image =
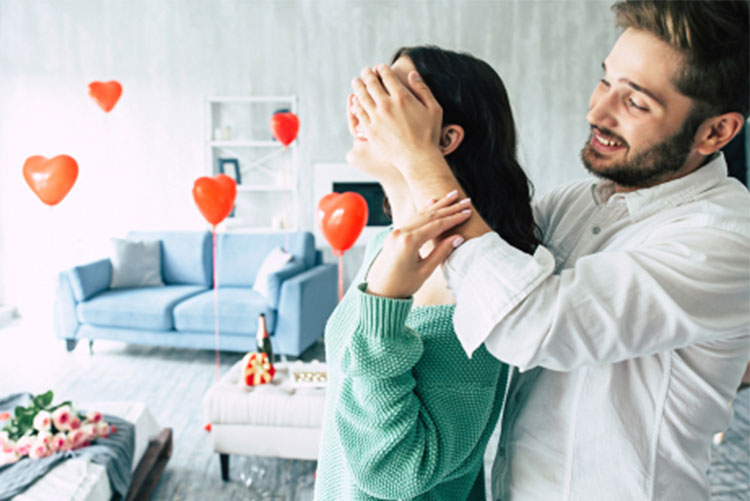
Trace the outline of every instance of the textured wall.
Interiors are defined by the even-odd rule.
[[[398,46],[428,42],[470,52],[490,62],[506,80],[521,138],[521,158],[540,194],[565,181],[585,175],[576,157],[588,132],[584,119],[588,97],[600,73],[600,65],[616,36],[608,1],[464,0],[436,1],[253,0],[0,0],[0,301],[24,305],[48,284],[51,271],[66,263],[106,252],[105,236],[122,234],[129,229],[204,228],[204,223],[193,204],[190,192],[193,180],[205,172],[203,99],[208,95],[291,94],[299,95],[302,225],[307,229],[313,226],[312,164],[321,161],[342,161],[350,143],[343,112],[350,79],[364,66],[387,60]],[[71,153],[80,163],[81,175],[69,198],[51,211],[36,200],[23,182],[20,168],[31,154],[53,155]],[[124,83],[124,95],[112,114],[104,115],[87,97],[87,82],[114,78]]]

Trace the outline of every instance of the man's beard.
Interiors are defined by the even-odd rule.
[[[606,157],[595,150],[590,144],[593,139],[593,131],[581,152],[581,158],[588,171],[601,178],[610,180],[622,187],[635,188],[642,188],[655,185],[664,180],[681,169],[685,164],[690,153],[697,128],[701,121],[696,117],[690,116],[684,123],[681,129],[676,134],[662,142],[653,146],[646,150],[635,155],[632,159],[602,167],[598,169],[593,165],[592,159],[605,159]],[[622,139],[606,129],[598,128],[603,134]]]

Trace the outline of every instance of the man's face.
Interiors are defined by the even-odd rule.
[[[685,164],[692,147],[695,131],[691,120],[687,120],[693,105],[691,99],[679,92],[671,82],[683,65],[683,55],[652,35],[630,28],[622,34],[603,64],[604,75],[591,96],[587,118],[592,130],[589,140],[580,155],[587,169],[598,176],[610,179],[623,188],[639,188],[654,185],[672,178]]]

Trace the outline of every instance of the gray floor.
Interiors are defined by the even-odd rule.
[[[211,351],[140,347],[111,342],[96,342],[92,357],[85,342],[72,353],[66,353],[62,342],[52,337],[47,322],[34,323],[17,320],[0,330],[0,395],[24,390],[36,393],[52,389],[57,399],[70,399],[74,401],[136,400],[145,402],[159,423],[174,429],[174,452],[152,499],[159,500],[234,499],[292,501],[311,499],[315,462],[232,456],[230,468],[231,481],[221,482],[218,457],[212,452],[209,433],[203,430],[202,396],[215,379],[215,354]],[[750,388],[739,393],[735,405],[735,418],[722,443],[712,449],[713,462],[709,474],[712,486],[712,501],[750,500]],[[221,353],[221,366],[223,372],[241,358],[241,354]],[[303,355],[305,359],[322,358],[322,343]]]

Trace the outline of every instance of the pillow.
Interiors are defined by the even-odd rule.
[[[159,240],[146,240],[138,241],[115,238],[111,238],[112,252],[110,259],[112,264],[112,273],[110,285],[110,289],[132,287],[164,286],[161,275],[161,244]]]
[[[276,247],[266,256],[257,273],[253,287],[254,290],[269,299],[269,285],[268,281],[270,274],[279,270],[291,260],[293,255],[284,251],[281,247]]]

